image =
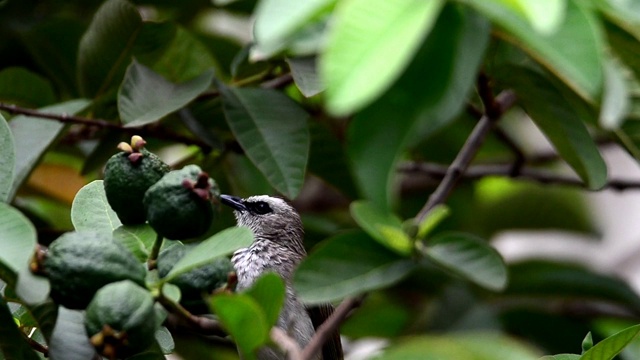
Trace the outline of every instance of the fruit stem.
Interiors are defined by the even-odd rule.
[[[157,234],[157,235],[152,248],[148,258],[147,265],[149,270],[154,270],[157,266],[157,259],[163,242],[163,238],[161,235]]]

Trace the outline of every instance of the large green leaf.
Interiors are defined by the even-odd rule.
[[[0,275],[2,275],[2,280],[12,285],[15,284],[18,273],[24,268],[28,268],[29,261],[34,253],[37,237],[35,228],[28,219],[17,210],[5,203],[0,203],[0,249],[0,267],[6,268],[9,272],[0,271]]]
[[[624,121],[630,110],[630,95],[625,74],[626,69],[611,59],[608,60],[605,64],[605,80],[603,88],[603,95],[599,118],[599,122],[602,127],[609,130],[617,129]]]
[[[414,360],[488,360],[536,360],[539,356],[533,349],[508,337],[502,335],[486,333],[469,333],[471,334],[440,336],[415,336],[391,345],[374,359],[379,360]]]
[[[556,355],[550,355],[542,357],[538,360],[578,360],[580,359],[580,355],[574,354],[560,354]]]
[[[14,176],[11,190],[7,199],[13,199],[18,189],[26,179],[45,152],[58,136],[64,127],[64,124],[51,120],[20,115],[11,119],[10,124],[14,140],[16,158]],[[39,109],[43,112],[57,114],[74,114],[82,110],[90,103],[85,100],[79,99],[65,102]]]
[[[241,248],[248,247],[253,241],[253,236],[251,231],[245,227],[233,227],[224,230],[203,241],[191,250],[177,262],[167,276],[161,280],[166,282],[182,274],[222,256],[226,256]]]
[[[307,122],[308,115],[299,105],[282,93],[274,90],[254,88],[232,88],[220,84],[219,88],[223,99],[223,107],[226,120],[238,141],[249,158],[264,175],[275,189],[292,199],[298,195],[303,184],[309,152],[309,132]]]
[[[11,103],[21,106],[36,107],[42,107],[55,102],[55,96],[53,89],[48,81],[38,75],[23,68],[15,67],[11,67],[0,71],[0,101]]]
[[[254,12],[255,19],[254,32],[255,44],[252,50],[252,57],[257,58],[262,58],[269,57],[282,50],[291,42],[296,34],[300,33],[302,29],[310,24],[334,6],[336,0],[317,0],[295,1],[269,0],[261,0],[258,3]]]
[[[12,186],[15,163],[15,152],[13,136],[9,127],[9,126],[4,118],[0,113],[0,151],[3,155],[0,158],[0,202],[7,202],[9,199],[9,195]]]
[[[380,96],[404,71],[438,17],[443,2],[439,0],[426,1],[420,0],[398,0],[391,2],[384,0],[355,0],[341,3],[335,8],[333,21],[325,49],[320,58],[320,75],[326,85],[326,108],[335,115],[343,115],[355,112]]]
[[[142,20],[135,6],[126,0],[107,0],[97,11],[88,29],[81,39],[78,55],[78,78],[82,94],[88,97],[94,97],[103,93],[111,87],[116,86],[120,81],[127,65],[130,61],[130,57],[135,41],[143,26]]]
[[[245,293],[253,298],[261,307],[265,315],[266,323],[269,328],[275,326],[285,299],[285,285],[281,277],[275,273],[267,273],[267,274],[260,276]]]
[[[488,0],[510,7],[526,18],[533,28],[538,32],[542,34],[553,34],[563,22],[565,15],[566,8],[568,0],[539,0],[535,1],[519,0]]]
[[[498,291],[504,289],[507,284],[507,269],[503,259],[498,252],[485,241],[470,234],[450,232],[446,232],[426,241],[426,245],[422,250],[427,257],[446,269],[453,272],[474,283],[491,290]]]
[[[118,108],[121,120],[127,127],[143,126],[159,120],[165,116],[185,106],[210,86],[213,79],[213,71],[209,70],[196,78],[184,83],[178,84],[171,83],[155,72],[134,60],[132,64],[128,67],[118,93]]]
[[[317,66],[317,57],[313,56],[309,56],[307,57],[287,58],[286,60],[289,65],[294,82],[302,94],[306,97],[311,97],[325,90],[325,86],[319,76]]]
[[[512,85],[515,89],[519,98],[528,114],[552,144],[565,161],[571,166],[590,189],[599,189],[607,183],[607,167],[596,145],[584,123],[586,119],[582,119],[571,103],[564,98],[561,92],[554,87],[553,83],[541,75],[531,70],[522,68],[513,68],[519,75],[513,77]]]
[[[149,250],[152,246],[156,238],[156,234],[152,227],[147,224],[140,225],[123,225],[117,228],[113,232],[113,239],[118,242],[126,248],[139,260],[143,263],[148,258]]]
[[[372,203],[364,201],[355,201],[350,206],[350,211],[352,216],[358,224],[367,234],[386,247],[402,255],[406,255],[410,254],[413,248],[413,243],[409,237],[404,233],[402,221],[396,216],[390,213],[387,213],[375,207]]]
[[[243,355],[243,358],[250,359],[256,359],[254,351],[268,340],[270,328],[268,325],[266,317],[259,304],[251,296],[242,294],[233,296],[225,295],[214,296],[211,300],[211,307],[224,327],[233,338]]]
[[[603,73],[602,56],[603,41],[602,34],[599,24],[592,14],[575,1],[568,1],[564,22],[556,31],[544,33],[535,30],[525,17],[500,0],[484,1],[475,1],[465,0],[466,3],[480,11],[503,29],[497,34],[525,51],[573,89],[576,93],[594,103],[599,99],[604,77]]]
[[[396,161],[411,142],[431,134],[448,122],[460,111],[473,84],[489,38],[489,23],[470,11],[464,11],[454,5],[447,5],[443,10],[434,28],[406,72],[390,90],[379,100],[356,116],[350,124],[348,137],[349,155],[354,165],[354,172],[363,195],[381,208],[388,208],[393,201],[392,192],[397,172],[395,166]],[[415,79],[425,79],[424,82]]]
[[[49,355],[52,360],[84,360],[91,359],[95,356],[95,352],[94,348],[91,344],[84,325],[85,315],[83,311],[74,310],[70,310],[60,306],[58,311],[58,315],[51,339],[49,349]]]
[[[82,187],[76,195],[72,204],[71,213],[72,222],[76,231],[81,231],[85,230],[101,232],[109,234],[122,225],[117,215],[110,206],[107,200],[102,180],[96,180]]]
[[[294,276],[294,288],[304,303],[311,304],[318,304],[338,300],[345,297],[388,286],[397,282],[410,272],[415,267],[412,262],[391,252],[362,232],[348,232],[333,237],[325,241],[302,262]]]
[[[6,302],[2,296],[0,296],[0,354],[4,354],[5,359],[10,360],[39,360],[40,358],[31,348],[25,339],[25,335],[21,333],[21,330],[17,327],[10,310]]]
[[[640,332],[640,325],[635,325],[619,332],[603,340],[584,353],[580,358],[580,360],[611,360],[627,346],[633,340],[637,337]]]

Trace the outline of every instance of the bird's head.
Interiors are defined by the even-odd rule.
[[[221,195],[221,199],[222,203],[234,209],[234,213],[239,226],[245,226],[251,229],[254,234],[255,241],[260,241],[264,240],[271,241],[286,247],[304,256],[303,238],[304,234],[302,223],[299,215],[296,210],[283,199],[264,195],[252,196],[245,199],[228,195]]]

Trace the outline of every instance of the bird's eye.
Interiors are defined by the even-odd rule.
[[[269,205],[265,202],[260,201],[251,204],[251,209],[254,213],[262,215],[265,214],[269,213],[273,211]]]

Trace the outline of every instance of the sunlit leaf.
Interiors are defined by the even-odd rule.
[[[77,193],[72,205],[71,212],[71,216],[74,227],[76,231],[81,231],[85,230],[103,232],[110,234],[115,230],[122,225],[117,215],[110,206],[107,200],[102,180],[95,180],[85,186]]]
[[[443,2],[438,0],[427,1],[419,0],[398,0],[391,2],[384,0],[357,0],[339,3],[336,8],[326,47],[320,58],[320,75],[326,86],[326,108],[335,115],[344,115],[360,109],[382,94],[400,75],[410,62],[439,15]]]
[[[455,273],[476,284],[491,290],[498,291],[504,289],[507,284],[507,269],[503,259],[498,252],[485,241],[470,234],[447,232],[438,235],[431,239],[427,240],[423,252],[427,257],[446,269]]]
[[[122,122],[129,127],[146,125],[159,120],[165,116],[185,106],[209,87],[213,79],[213,71],[208,71],[194,79],[184,83],[178,84],[171,83],[155,72],[134,60],[132,64],[128,67],[118,93],[118,108]]]
[[[409,260],[394,254],[362,232],[347,232],[326,240],[303,261],[294,275],[294,287],[297,293],[306,304],[318,304],[338,300],[345,297],[388,286],[400,280],[414,268],[414,264]]]
[[[418,239],[425,239],[429,233],[435,229],[442,221],[450,215],[450,209],[446,205],[440,204],[434,207],[427,215],[422,222],[418,225],[418,231],[417,235]]]
[[[45,152],[56,139],[64,127],[64,124],[55,121],[20,115],[12,118],[9,124],[12,131],[15,147],[16,164],[11,191],[8,198],[12,200],[18,189],[27,178]],[[37,109],[45,113],[62,114],[74,114],[85,108],[89,103],[87,100],[73,100],[39,109]]]
[[[0,296],[0,354],[4,354],[6,360],[38,360],[40,359],[25,340],[25,336],[21,334],[21,330],[17,327],[11,312],[8,307],[6,302],[2,296]]]
[[[409,255],[413,247],[413,243],[403,231],[401,220],[393,214],[387,213],[375,207],[372,203],[361,201],[356,201],[351,204],[350,208],[351,214],[355,220],[370,236],[383,245],[392,250],[402,255]]]
[[[556,355],[550,355],[542,357],[538,360],[578,360],[580,359],[580,355],[574,354],[560,354]]]
[[[619,332],[601,341],[595,345],[589,350],[584,353],[580,358],[580,360],[611,360],[629,344],[640,332],[640,325],[635,325]]]
[[[228,255],[241,248],[248,247],[253,241],[253,236],[251,231],[245,227],[232,227],[224,230],[203,241],[192,249],[174,265],[172,269],[162,281],[166,282],[180,275],[209,262],[219,257]]]
[[[291,199],[295,198],[302,188],[309,151],[309,132],[307,123],[308,115],[299,105],[282,93],[274,90],[254,88],[238,88],[226,87],[220,84],[219,89],[223,98],[223,107],[225,116],[230,127],[248,157],[265,176],[273,187]]]
[[[0,202],[7,202],[11,188],[13,179],[13,175],[15,164],[15,153],[13,137],[10,129],[4,117],[0,113],[0,151],[3,155],[0,158]]]

